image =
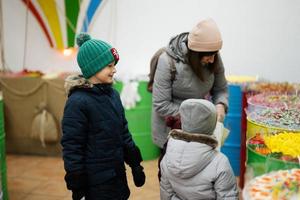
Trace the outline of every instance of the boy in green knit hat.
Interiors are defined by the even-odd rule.
[[[63,135],[61,141],[63,149],[63,157],[66,174],[65,179],[68,189],[72,191],[73,200],[78,200],[85,196],[85,200],[116,199],[128,199],[130,194],[127,182],[124,161],[131,167],[134,182],[137,187],[141,187],[145,182],[145,176],[143,168],[140,164],[142,160],[141,154],[139,149],[135,144],[129,131],[122,104],[118,92],[112,88],[113,77],[116,72],[115,66],[119,60],[119,56],[116,50],[109,44],[103,41],[92,39],[88,34],[82,33],[76,37],[79,48],[77,57],[77,61],[83,75],[75,76],[69,76],[66,80],[65,87],[68,94],[68,98],[65,106],[62,124]]]

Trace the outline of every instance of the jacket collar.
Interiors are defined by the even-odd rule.
[[[212,148],[216,148],[218,144],[218,143],[215,137],[214,136],[204,135],[206,134],[192,133],[185,132],[182,130],[178,129],[174,129],[170,131],[169,136],[170,137],[188,142],[196,142],[205,144],[212,147]]]
[[[68,96],[70,96],[74,90],[79,89],[87,89],[91,91],[95,90],[95,89],[99,91],[107,94],[111,94],[112,90],[112,85],[110,84],[93,84],[86,79],[81,75],[69,75],[65,80],[64,88]]]

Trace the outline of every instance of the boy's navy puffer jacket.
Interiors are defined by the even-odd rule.
[[[109,85],[100,84],[94,85],[89,84],[82,76],[73,77],[71,82],[65,86],[68,91],[69,95],[68,99],[66,103],[62,123],[63,136],[61,142],[63,149],[64,166],[67,173],[66,178],[68,189],[80,189],[83,187],[97,185],[102,183],[116,176],[124,177],[125,173],[124,161],[132,167],[138,166],[142,160],[139,150],[136,146],[128,129],[127,122],[125,118],[124,111],[118,92]]]

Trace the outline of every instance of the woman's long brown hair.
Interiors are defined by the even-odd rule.
[[[206,68],[212,73],[213,73],[217,70],[218,66],[217,64],[218,62],[218,58],[217,54],[214,58],[214,62],[212,64],[208,64],[208,66],[206,66],[201,63],[201,59],[205,56],[211,56],[218,53],[218,51],[210,52],[197,52],[189,49],[187,55],[189,64],[191,67],[193,71],[201,81],[205,81],[205,78],[203,72],[204,68]]]

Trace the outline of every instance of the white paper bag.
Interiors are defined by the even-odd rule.
[[[220,151],[221,145],[222,147],[229,134],[229,130],[228,129],[224,127],[223,123],[219,122],[217,122],[216,127],[213,134],[216,138],[218,142],[218,146],[215,148]]]

